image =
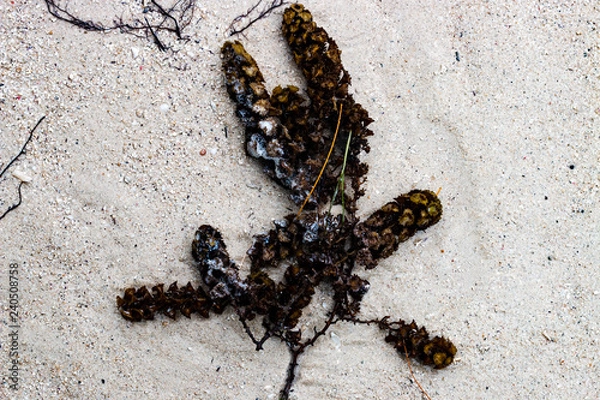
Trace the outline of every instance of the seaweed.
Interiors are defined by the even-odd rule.
[[[59,0],[45,0],[48,12],[57,19],[78,27],[84,31],[101,32],[108,32],[117,30],[122,33],[133,35],[140,38],[151,38],[159,50],[165,52],[170,49],[159,37],[159,32],[164,32],[175,35],[178,40],[188,40],[181,33],[191,23],[196,5],[196,0],[178,0],[169,6],[163,6],[155,0],[151,0],[148,6],[146,0],[143,1],[142,13],[144,14],[144,18],[130,16],[125,18],[123,16],[115,17],[112,23],[105,23],[95,19],[85,20],[70,11],[67,0],[63,3]],[[148,16],[153,20],[149,21]]]
[[[267,17],[276,9],[284,5],[289,4],[284,0],[272,0],[261,8],[259,8],[262,4],[264,0],[257,0],[259,1],[252,6],[244,13],[239,15],[233,20],[228,29],[229,31],[229,37],[237,34],[241,34],[251,27],[255,23]],[[243,21],[247,21],[243,25],[242,24]]]
[[[258,351],[269,338],[277,338],[287,345],[290,355],[286,382],[280,393],[280,399],[287,399],[292,389],[300,356],[336,323],[373,324],[386,333],[385,340],[402,354],[438,369],[451,365],[457,350],[450,340],[439,336],[431,337],[425,328],[402,320],[391,321],[389,316],[368,320],[359,318],[361,301],[370,288],[369,282],[356,273],[361,268],[372,269],[383,259],[393,254],[402,242],[437,223],[442,215],[442,205],[436,194],[428,190],[413,190],[397,197],[362,221],[357,216],[357,201],[364,193],[362,187],[369,167],[360,160],[360,155],[370,151],[367,138],[374,134],[368,127],[372,121],[367,112],[349,93],[350,77],[341,62],[341,52],[333,39],[313,21],[311,13],[301,5],[295,4],[284,10],[282,31],[296,63],[306,78],[306,95],[295,86],[275,87],[269,95],[258,65],[239,41],[226,42],[221,49],[227,91],[236,106],[236,114],[245,127],[246,153],[259,161],[264,172],[287,191],[299,210],[276,221],[269,232],[257,235],[247,253],[251,264],[249,275],[241,278],[238,266],[230,257],[221,233],[211,225],[203,225],[197,230],[192,245],[192,256],[202,282],[196,289],[190,283],[180,289],[175,282],[165,292],[162,283],[148,291],[145,287],[126,289],[123,297],[117,297],[117,304],[123,317],[131,321],[151,320],[159,313],[175,319],[178,311],[188,318],[195,313],[207,318],[212,313],[221,314],[228,306],[233,309]],[[319,329],[303,330],[298,322],[321,284],[331,293],[333,303]],[[258,335],[248,322],[261,318],[261,331]],[[283,270],[282,279],[274,279],[272,271]],[[332,214],[334,204],[341,206],[341,212]]]

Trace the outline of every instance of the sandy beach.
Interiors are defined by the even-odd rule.
[[[0,180],[0,215],[18,200],[18,184],[23,180],[21,205],[0,221],[0,399],[276,399],[286,377],[288,350],[279,340],[267,341],[263,351],[257,352],[232,309],[206,319],[197,316],[132,323],[121,318],[115,300],[128,286],[201,282],[190,255],[194,231],[204,223],[221,230],[233,260],[244,268],[253,236],[271,229],[272,222],[297,209],[283,189],[263,174],[260,165],[244,153],[244,131],[223,83],[220,50],[225,40],[241,40],[260,67],[268,87],[305,84],[280,33],[283,6],[232,39],[228,33],[231,22],[254,4],[254,0],[198,2],[181,41],[164,31],[159,37],[169,49],[161,51],[153,40],[118,32],[88,32],[49,15],[44,1],[0,1],[0,170],[18,153],[37,120],[45,116],[25,151]],[[343,65],[352,77],[352,92],[373,119],[370,152],[362,158],[370,167],[358,215],[364,218],[395,197],[416,188],[438,191],[445,211],[440,223],[410,239],[374,269],[357,271],[372,284],[360,312],[367,319],[389,315],[426,326],[431,334],[448,336],[459,348],[455,363],[440,371],[411,362],[414,376],[432,399],[600,399],[600,75],[599,6],[594,2],[426,1],[307,1],[303,3],[341,48]],[[301,357],[291,399],[424,399],[404,358],[385,342],[378,328],[338,322]],[[142,1],[71,0],[68,10],[83,19],[111,24],[116,16],[141,15]],[[322,320],[331,304],[326,292],[317,292],[307,315]],[[18,304],[10,301],[11,287],[17,286]],[[15,350],[18,354],[18,374],[11,371]]]

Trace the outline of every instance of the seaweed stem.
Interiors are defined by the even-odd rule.
[[[291,388],[295,379],[295,369],[298,365],[298,358],[305,350],[309,346],[313,345],[320,336],[324,335],[331,325],[337,322],[337,320],[334,321],[335,316],[340,305],[340,303],[336,302],[332,310],[328,319],[322,329],[317,332],[315,327],[315,333],[313,337],[302,344],[298,345],[292,342],[286,341],[291,354],[291,359],[288,365],[286,383],[283,389],[281,390],[279,400],[288,400]],[[292,347],[297,346],[296,349]]]

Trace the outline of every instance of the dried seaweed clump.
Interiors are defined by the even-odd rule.
[[[126,289],[123,298],[117,297],[117,304],[120,309],[122,317],[130,321],[135,322],[154,319],[155,313],[161,313],[175,320],[178,311],[189,319],[192,313],[197,313],[207,319],[213,303],[200,286],[195,290],[190,282],[186,286],[179,288],[176,281],[169,286],[166,292],[164,290],[164,284],[158,284],[151,288],[151,292],[144,286],[137,289],[133,288]]]
[[[299,206],[319,181],[307,207],[276,221],[269,232],[256,236],[248,254],[251,264],[250,273],[244,278],[240,277],[238,266],[231,260],[220,232],[207,224],[199,227],[192,244],[192,254],[203,283],[196,290],[190,284],[180,289],[175,283],[164,293],[162,284],[155,286],[152,294],[145,288],[129,288],[117,301],[121,314],[128,320],[152,319],[159,312],[175,319],[176,309],[188,318],[194,311],[206,318],[210,312],[221,313],[227,307],[232,307],[258,350],[266,340],[275,336],[287,344],[291,355],[286,383],[280,394],[280,399],[287,399],[292,388],[299,356],[334,324],[343,321],[359,324],[375,324],[387,333],[385,339],[401,353],[439,369],[452,363],[457,349],[449,340],[438,336],[430,338],[426,328],[399,320],[389,323],[389,317],[367,320],[359,318],[361,300],[370,288],[369,282],[356,273],[362,267],[373,269],[380,260],[393,254],[401,242],[437,223],[442,216],[442,206],[436,194],[427,190],[414,190],[386,204],[362,222],[356,215],[356,200],[364,193],[361,187],[368,169],[359,159],[360,153],[369,151],[366,138],[374,133],[367,128],[371,121],[367,113],[348,92],[351,77],[341,64],[340,50],[324,30],[315,24],[309,11],[297,3],[284,11],[282,30],[297,63],[306,78],[306,96],[295,86],[277,87],[269,94],[259,67],[240,42],[226,42],[222,48],[224,73],[228,93],[236,105],[237,114],[246,129],[245,140],[248,155],[260,160],[266,174],[290,192],[291,198]],[[318,285],[324,285],[332,294],[333,304],[326,319],[313,331],[303,331],[298,324],[304,309],[310,304]],[[269,272],[282,269],[282,277],[275,280]],[[261,317],[260,334],[255,325],[248,322]],[[333,214],[331,206],[341,203],[341,213]]]
[[[340,51],[335,42],[325,31],[313,22],[311,14],[300,5],[295,5],[285,10],[282,30],[297,63],[306,78],[308,97],[300,93],[296,86],[276,87],[270,95],[265,88],[264,79],[255,61],[246,51],[240,42],[226,42],[222,49],[224,69],[228,94],[236,102],[238,116],[246,128],[246,148],[249,155],[262,160],[266,173],[290,191],[292,200],[298,205],[307,197],[326,159],[332,141],[338,118],[340,118],[339,136],[335,143],[316,194],[311,199],[312,208],[330,201],[335,191],[344,159],[348,159],[344,176],[349,180],[351,192],[343,193],[347,208],[352,213],[356,212],[355,202],[364,193],[360,186],[369,167],[358,160],[359,153],[370,151],[366,138],[374,134],[367,127],[372,121],[362,106],[354,101],[353,97],[348,91],[350,76],[341,64]]]

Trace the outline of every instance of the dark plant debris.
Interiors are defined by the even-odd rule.
[[[17,161],[20,156],[25,153],[26,147],[32,139],[34,133],[37,128],[45,118],[43,115],[38,121],[34,127],[31,130],[27,139],[18,154],[4,167],[0,173],[0,178],[4,176],[7,171],[12,165],[13,163]],[[0,216],[0,220],[4,218],[9,213],[18,207],[19,207],[22,201],[22,186],[25,182],[20,182],[18,188],[18,202],[8,207]]]
[[[244,13],[236,17],[232,22],[229,27],[230,36],[243,33],[245,31],[258,21],[267,17],[276,9],[284,5],[288,4],[288,2],[284,0],[272,0],[263,6],[263,0],[260,0],[252,6]]]
[[[338,47],[325,31],[313,22],[311,13],[301,5],[296,4],[284,10],[282,31],[297,64],[306,78],[306,96],[295,86],[277,87],[269,94],[258,66],[239,41],[226,42],[222,48],[223,66],[227,91],[236,105],[236,113],[245,127],[246,150],[248,155],[259,160],[265,173],[289,192],[292,200],[298,205],[305,201],[325,164],[323,173],[308,204],[296,214],[290,214],[277,221],[269,232],[255,236],[248,254],[251,264],[250,273],[244,278],[240,276],[238,267],[230,257],[220,231],[205,224],[197,230],[192,245],[192,254],[202,282],[196,289],[190,282],[180,289],[175,282],[165,292],[163,284],[155,285],[150,292],[145,287],[126,289],[123,297],[117,297],[117,304],[123,317],[131,321],[149,320],[159,313],[174,319],[178,311],[188,318],[194,313],[206,318],[212,312],[220,315],[228,306],[234,310],[258,351],[269,338],[278,338],[288,346],[290,357],[286,381],[279,398],[286,400],[291,392],[300,355],[334,324],[344,321],[360,324],[374,324],[386,333],[385,338],[398,352],[440,370],[452,363],[457,350],[449,340],[439,336],[431,337],[425,328],[399,319],[392,322],[389,316],[377,319],[364,320],[359,317],[361,300],[370,288],[369,282],[357,274],[361,267],[374,269],[380,260],[393,254],[401,242],[437,223],[442,216],[442,206],[436,194],[427,190],[415,190],[397,197],[361,222],[356,215],[357,201],[365,192],[361,187],[369,167],[358,159],[361,154],[370,151],[366,138],[374,134],[367,126],[372,122],[367,112],[349,93],[350,77],[342,65]],[[332,294],[333,303],[326,319],[311,331],[301,330],[299,321],[320,284]],[[249,322],[260,317],[260,334],[250,327]],[[341,204],[341,214],[331,214],[331,203]],[[269,272],[284,269],[282,278],[276,281]]]
[[[80,28],[86,31],[107,32],[115,30],[138,37],[151,39],[161,51],[166,51],[170,48],[158,37],[162,33],[172,34],[179,40],[187,39],[181,33],[192,21],[196,0],[176,0],[172,6],[166,7],[154,0],[150,0],[149,5],[140,9],[141,16],[131,16],[127,18],[115,16],[113,22],[107,23],[96,20],[84,20],[69,11],[68,2],[57,0],[44,0],[49,13],[58,19]]]

